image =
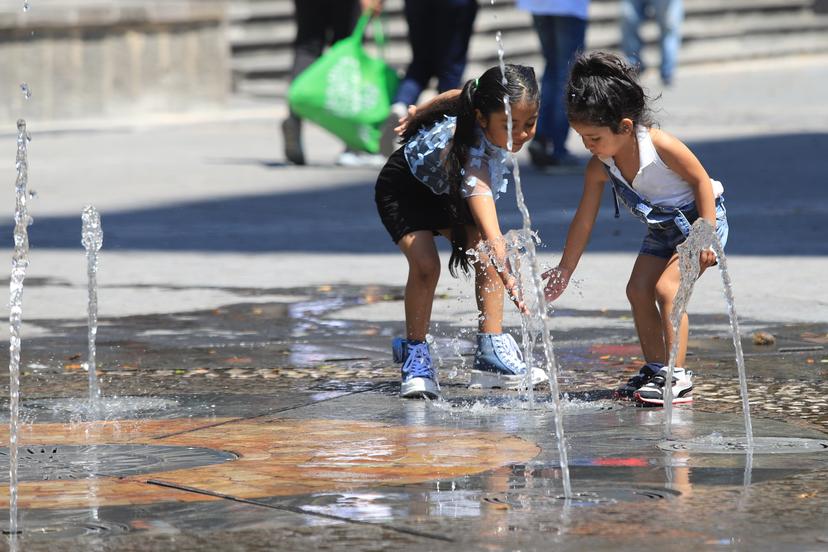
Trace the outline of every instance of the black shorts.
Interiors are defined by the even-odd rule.
[[[415,231],[430,230],[437,236],[438,230],[449,229],[456,223],[451,215],[449,195],[443,194],[434,194],[428,187],[413,176],[404,154],[404,147],[400,147],[392,154],[379,174],[375,188],[375,198],[379,215],[383,223],[395,244],[405,235]],[[461,222],[465,225],[475,225],[474,221],[465,205],[461,212]]]

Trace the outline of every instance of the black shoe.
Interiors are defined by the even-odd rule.
[[[639,373],[628,380],[628,382],[615,390],[613,396],[617,399],[631,400],[636,392],[642,387],[650,382],[663,367],[661,363],[647,363],[640,369]]]
[[[288,161],[296,165],[305,165],[305,160],[301,142],[301,120],[295,117],[289,117],[283,121],[282,126],[285,156]]]

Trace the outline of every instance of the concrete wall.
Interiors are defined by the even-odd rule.
[[[6,126],[21,116],[46,120],[115,115],[133,115],[158,111],[180,110],[223,103],[230,93],[229,47],[227,42],[224,3],[210,0],[84,0],[80,1],[30,0],[31,9],[25,12],[22,0],[17,7],[6,1],[0,11],[0,121]],[[20,83],[26,83],[31,91],[30,99],[25,99]]]

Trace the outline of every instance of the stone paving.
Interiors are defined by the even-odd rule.
[[[743,329],[755,436],[763,448],[751,457],[738,450],[744,431],[732,343],[717,278],[705,275],[691,301],[692,332],[688,367],[696,373],[695,402],[675,410],[672,441],[665,441],[662,411],[608,400],[612,390],[642,363],[622,288],[641,229],[629,221],[613,222],[609,206],[601,211],[597,230],[571,291],[557,303],[553,318],[574,498],[564,501],[549,389],[538,389],[533,405],[516,393],[466,390],[475,312],[468,284],[445,277],[438,291],[433,331],[445,400],[405,401],[398,399],[398,367],[390,362],[388,342],[402,331],[403,260],[381,233],[370,199],[372,171],[329,168],[339,145],[316,129],[308,132],[313,167],[287,168],[280,160],[276,122],[284,107],[160,121],[92,122],[50,130],[32,120],[32,256],[24,306],[21,538],[5,544],[24,550],[338,550],[514,550],[725,549],[748,550],[828,550],[828,452],[823,451],[828,428],[828,329],[823,281],[828,265],[821,219],[827,206],[812,187],[821,178],[827,116],[819,87],[828,81],[828,58],[808,58],[774,63],[702,68],[682,73],[679,87],[665,92],[665,127],[685,138],[726,183],[733,233],[728,255]],[[78,236],[80,207],[91,201],[101,210],[104,229],[99,278],[98,372],[105,399],[100,411],[92,414],[82,398],[87,396],[84,262]],[[534,215],[547,245],[540,260],[551,264],[579,192],[577,175],[550,175],[528,169],[522,173]],[[503,224],[520,225],[514,209],[504,205]],[[792,438],[813,447],[794,453],[783,444]],[[731,450],[727,454],[684,449],[697,444]],[[315,218],[320,205],[348,216]],[[760,331],[773,336],[773,344],[753,344]],[[505,323],[514,332],[519,320],[510,312]],[[0,169],[13,175],[8,155]]]
[[[642,533],[655,545],[669,549],[685,546],[816,550],[828,544],[825,453],[755,454],[749,467],[744,455],[662,451],[663,412],[609,400],[611,389],[641,363],[632,328],[607,343],[584,338],[558,342],[562,387],[568,395],[564,416],[575,500],[564,502],[548,390],[538,389],[533,410],[518,393],[472,391],[464,387],[471,342],[453,337],[451,327],[437,339],[445,401],[399,401],[396,368],[388,362],[387,338],[401,328],[336,318],[342,307],[366,297],[366,289],[330,286],[322,291],[298,290],[292,318],[281,304],[239,304],[215,310],[105,320],[99,347],[101,385],[109,399],[103,422],[88,421],[82,408],[67,413],[57,397],[83,397],[87,379],[73,355],[55,359],[53,337],[33,338],[28,347],[32,369],[23,379],[24,410],[28,422],[20,439],[24,445],[98,445],[99,464],[87,473],[21,484],[22,523],[38,529],[23,535],[24,550],[69,549],[84,545],[106,550],[194,549],[206,545],[229,550],[306,548],[376,550],[398,545],[413,549],[539,549],[551,543],[563,550],[635,548]],[[828,357],[819,345],[828,335],[828,326],[807,325],[770,328],[778,342],[769,348],[745,339],[756,438],[806,438],[827,445],[828,417],[824,395]],[[714,443],[743,436],[732,346],[721,334],[706,335],[701,323],[688,366],[698,374],[695,404],[675,410],[674,439],[702,438]],[[161,452],[141,450],[148,445],[224,451],[236,456],[175,469]],[[128,413],[117,402],[139,389],[143,397],[165,400]],[[132,454],[142,459],[132,473],[117,474],[117,462]],[[399,289],[371,289],[381,300],[400,306]],[[242,342],[232,337],[238,332],[261,329],[261,336]],[[55,320],[54,326],[71,335],[83,326]],[[106,448],[117,445],[138,447],[109,457]],[[166,334],[141,332],[148,326],[167,328]],[[219,327],[224,333],[206,340],[203,335]],[[341,336],[350,336],[347,347],[333,344]],[[125,344],[121,335],[140,336]],[[608,320],[623,314],[604,313]]]

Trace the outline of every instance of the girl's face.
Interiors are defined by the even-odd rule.
[[[571,127],[580,135],[585,147],[595,156],[604,157],[614,157],[621,149],[630,144],[630,139],[634,140],[633,125],[631,119],[622,119],[620,126],[620,132],[617,134],[612,131],[610,127],[604,126],[595,126],[583,123],[572,122]]]
[[[511,105],[512,117],[512,152],[518,152],[524,144],[531,140],[535,136],[538,113],[538,104],[521,102]],[[487,139],[496,146],[506,149],[508,140],[508,119],[505,110],[492,113],[486,118],[477,110],[477,120]]]

